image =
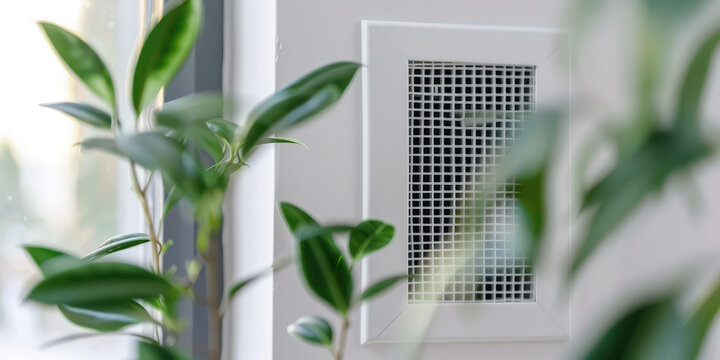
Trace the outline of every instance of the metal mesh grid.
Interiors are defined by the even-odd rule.
[[[516,186],[512,181],[502,182],[495,179],[500,161],[524,127],[535,107],[535,66],[489,65],[447,62],[409,61],[409,186],[408,271],[413,277],[407,286],[410,303],[437,302],[535,302],[535,291],[533,270],[513,239],[517,215],[515,200]],[[490,188],[494,191],[481,191]]]

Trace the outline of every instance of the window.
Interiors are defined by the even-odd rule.
[[[81,154],[76,144],[82,137],[93,134],[92,130],[53,110],[40,107],[39,104],[73,100],[88,100],[89,94],[65,70],[36,24],[40,20],[54,22],[81,34],[90,42],[109,65],[118,87],[126,78],[127,62],[135,47],[138,30],[140,1],[40,0],[14,2],[7,11],[0,12],[0,29],[3,33],[3,55],[0,59],[0,78],[4,80],[0,92],[0,225],[0,359],[96,359],[98,353],[108,354],[108,359],[125,359],[134,357],[134,338],[118,336],[103,336],[64,344],[41,350],[42,344],[66,336],[85,332],[64,319],[56,310],[22,302],[25,292],[37,276],[35,268],[19,245],[30,243],[46,245],[82,255],[113,235],[140,230],[139,215],[127,182],[127,167],[113,158],[102,154]],[[141,260],[138,252],[123,254],[125,261]]]

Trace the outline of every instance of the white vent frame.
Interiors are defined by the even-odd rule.
[[[362,288],[390,275],[407,273],[408,233],[408,66],[409,61],[440,61],[500,65],[527,65],[536,67],[536,109],[560,103],[569,110],[569,74],[561,69],[561,56],[568,54],[560,48],[567,36],[565,30],[551,29],[409,23],[378,21],[362,21],[362,28],[363,94],[363,218],[376,218],[395,224],[396,238],[386,249],[362,261]],[[437,342],[514,341],[565,341],[570,336],[570,295],[561,282],[562,276],[557,269],[535,268],[535,302],[513,303],[469,303],[409,304],[407,286],[399,286],[385,296],[362,305],[361,343],[389,343],[414,341]],[[553,213],[563,212],[568,219],[553,215],[552,252],[562,256],[570,252],[570,197],[568,172],[567,179],[558,179],[567,190],[553,195]]]

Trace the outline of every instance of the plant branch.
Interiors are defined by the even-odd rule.
[[[222,341],[222,315],[220,311],[220,301],[222,293],[218,270],[218,265],[220,254],[219,250],[220,240],[220,232],[216,230],[209,235],[207,249],[203,255],[203,259],[205,263],[206,291],[208,314],[208,326],[209,330],[208,337],[208,352],[209,360],[220,360]]]
[[[337,349],[333,352],[334,360],[342,360],[344,355],[346,344],[348,332],[350,325],[347,315],[343,315],[343,319],[340,332]]]
[[[132,185],[135,191],[141,204],[149,230],[149,234],[152,246],[153,256],[153,268],[156,274],[161,274],[160,254],[162,246],[155,231],[154,221],[147,197],[148,184],[143,188],[141,187],[135,167],[135,163],[131,161],[130,164]],[[149,184],[151,179],[147,179]]]

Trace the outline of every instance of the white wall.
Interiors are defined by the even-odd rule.
[[[574,284],[572,306],[572,336],[567,342],[520,343],[461,343],[424,345],[418,358],[429,359],[459,358],[518,359],[555,359],[569,357],[611,320],[618,306],[637,298],[650,285],[661,285],[680,269],[689,270],[692,265],[708,264],[713,256],[720,254],[719,223],[713,220],[720,214],[720,203],[709,200],[719,198],[720,162],[716,160],[714,166],[705,166],[698,173],[699,209],[695,212],[688,203],[686,193],[677,190],[646,203],[642,211],[631,219],[596,256]],[[375,0],[353,1],[327,0],[277,0],[277,54],[275,72],[277,87],[282,86],[317,66],[336,60],[360,60],[360,20],[377,20],[561,28],[564,10],[562,0]],[[339,106],[316,121],[290,134],[308,144],[311,151],[292,146],[278,146],[275,153],[275,197],[277,201],[289,201],[299,204],[324,222],[357,221],[361,220],[362,158],[360,81],[358,77]],[[590,111],[576,114],[572,117],[571,154],[576,157],[579,149],[595,133],[589,118],[601,119],[628,109],[632,87],[628,82],[633,48],[624,43],[631,28],[620,26],[622,15],[608,20],[586,40],[593,46],[583,46],[573,78],[576,100],[591,101]],[[263,318],[272,321],[272,351],[274,359],[319,359],[328,357],[325,350],[308,346],[286,335],[286,326],[300,316],[308,314],[331,316],[325,307],[305,292],[295,270],[290,269],[275,277],[272,311]],[[359,311],[351,316],[354,325],[350,334],[347,359],[396,359],[400,345],[382,345],[360,346],[359,341]],[[274,254],[275,258],[292,253],[292,240],[276,210],[274,221]],[[720,115],[720,104],[708,105],[709,113]],[[720,81],[713,81],[712,96],[720,94]],[[673,61],[681,63],[687,60],[678,55]]]

